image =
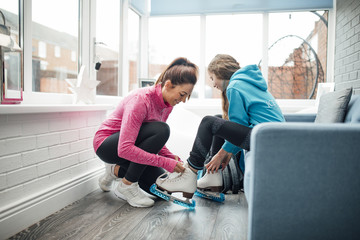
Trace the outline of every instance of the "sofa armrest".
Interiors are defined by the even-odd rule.
[[[285,120],[287,122],[314,122],[316,117],[316,114],[314,113],[308,113],[304,114],[300,113],[293,113],[291,114],[284,114]]]
[[[360,124],[342,124],[286,123],[264,123],[256,126],[252,133],[250,154],[246,160],[245,186],[249,207],[249,239],[351,239],[356,236],[360,236]]]

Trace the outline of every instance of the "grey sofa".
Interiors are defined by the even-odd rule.
[[[245,161],[245,168],[244,188],[249,207],[248,240],[261,239],[307,240],[311,239],[360,239],[360,95],[353,95],[348,106],[344,123],[319,124],[314,122],[315,114],[295,114],[285,115],[287,123],[266,123],[257,125],[253,130],[251,142],[251,151],[246,154]]]

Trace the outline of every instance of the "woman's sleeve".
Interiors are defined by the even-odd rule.
[[[119,136],[118,151],[118,156],[133,162],[154,166],[161,167],[172,173],[176,165],[177,161],[171,158],[158,155],[147,152],[136,146],[135,147],[135,142],[142,124],[146,118],[147,114],[147,108],[145,103],[140,99],[136,99],[127,105],[123,113],[121,127]]]

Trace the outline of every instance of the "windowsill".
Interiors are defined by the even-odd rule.
[[[91,111],[105,111],[113,109],[115,105],[109,104],[95,104],[91,105],[81,104],[57,104],[49,105],[51,104],[46,105],[34,104],[12,104],[10,105],[0,105],[0,114],[20,114],[37,113],[41,113],[64,112],[68,112]]]

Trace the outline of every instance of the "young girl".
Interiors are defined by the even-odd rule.
[[[99,158],[106,163],[106,172],[99,180],[100,188],[104,191],[110,191],[114,180],[121,178],[114,192],[116,196],[127,201],[131,206],[138,207],[151,207],[155,201],[141,190],[149,191],[150,186],[154,183],[158,176],[164,172],[163,168],[170,172],[183,172],[184,168],[179,157],[171,153],[165,146],[170,134],[169,126],[165,123],[174,106],[180,102],[184,102],[189,98],[196,83],[198,74],[198,69],[196,65],[184,58],[178,58],[171,63],[160,76],[154,86],[138,89],[123,99],[112,114],[101,124],[99,129],[96,133],[93,141],[94,149]]]
[[[203,118],[198,130],[184,173],[175,178],[157,179],[156,184],[160,189],[171,192],[181,192],[187,196],[192,196],[198,186],[199,189],[212,189],[220,191],[222,188],[222,180],[221,171],[217,170],[221,167],[224,169],[228,164],[232,154],[235,154],[242,149],[250,150],[250,137],[252,128],[259,123],[268,122],[280,122],[284,121],[283,115],[273,96],[268,92],[266,82],[259,69],[256,65],[251,65],[240,68],[239,64],[233,57],[224,54],[220,54],[215,56],[208,66],[208,72],[215,88],[219,89],[222,93],[222,98],[223,118],[212,116],[207,116]],[[215,154],[206,166],[208,172],[196,183],[197,175],[197,171],[203,169],[205,159],[211,147]]]

